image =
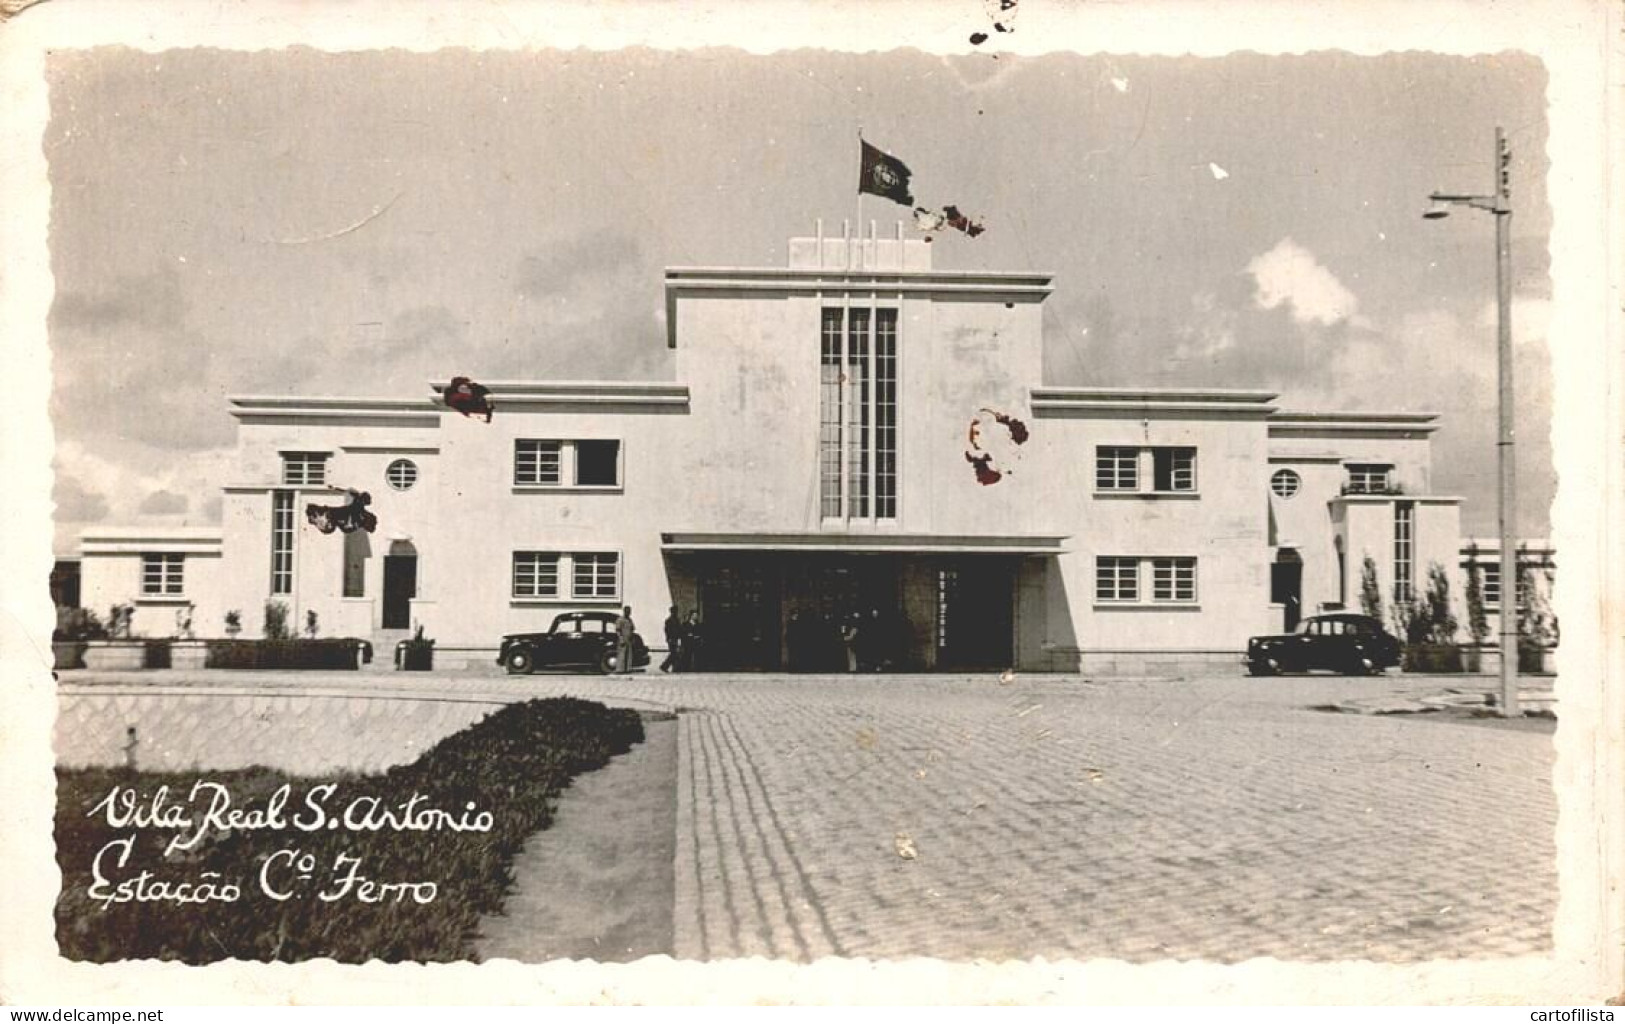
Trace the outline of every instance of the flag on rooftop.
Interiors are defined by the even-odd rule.
[[[859,187],[860,193],[868,193],[886,198],[905,206],[912,206],[914,201],[908,189],[911,173],[906,165],[896,158],[860,139],[862,150]]]

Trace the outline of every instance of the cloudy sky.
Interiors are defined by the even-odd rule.
[[[737,51],[256,53],[102,50],[56,53],[49,64],[53,360],[59,554],[91,523],[215,523],[218,486],[232,481],[233,427],[223,397],[241,393],[416,395],[444,376],[669,379],[660,272],[667,265],[782,265],[786,239],[853,214],[858,132],[909,163],[920,202],[957,204],[989,225],[980,238],[937,237],[938,268],[1053,271],[1058,289],[1045,308],[1046,379],[1053,384],[1272,387],[1286,407],[1439,411],[1434,490],[1466,497],[1465,530],[1494,533],[1495,342],[1493,222],[1483,213],[1420,220],[1427,191],[1488,191],[1494,126],[1506,126],[1515,151],[1514,241],[1522,532],[1544,535],[1552,492],[1545,323],[1548,301],[1544,72],[1536,60],[1510,55],[1472,59],[1429,55],[1188,58],[801,53],[751,57]],[[864,216],[893,219],[902,208],[869,198]]]

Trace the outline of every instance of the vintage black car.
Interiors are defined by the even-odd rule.
[[[614,611],[564,612],[556,616],[549,631],[506,635],[502,639],[498,660],[509,674],[527,674],[540,667],[590,667],[606,674],[622,670],[618,660],[616,626],[618,616]],[[632,668],[649,665],[649,653],[641,636],[634,632],[632,639]]]
[[[1252,675],[1262,675],[1323,669],[1350,674],[1376,674],[1400,663],[1400,642],[1384,630],[1377,620],[1369,616],[1347,613],[1333,613],[1304,618],[1295,633],[1250,638],[1244,661]]]

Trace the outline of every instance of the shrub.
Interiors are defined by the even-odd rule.
[[[235,638],[242,630],[240,610],[233,609],[226,612],[224,616],[224,633],[231,638]]]
[[[285,639],[281,640],[213,640],[206,643],[205,667],[230,669],[356,669],[356,648],[361,645],[365,653],[370,646],[364,641],[353,639],[302,640]]]
[[[264,607],[263,637],[267,640],[287,640],[293,637],[288,623],[289,611],[288,607],[283,601],[267,600]]]
[[[479,918],[499,911],[512,881],[511,862],[529,836],[550,826],[556,798],[572,777],[600,767],[645,738],[637,713],[566,697],[505,706],[479,723],[444,739],[412,763],[367,776],[307,780],[260,768],[231,772],[145,773],[134,777],[120,769],[59,770],[55,837],[63,882],[56,906],[56,937],[64,958],[97,962],[149,958],[201,963],[230,959],[291,962],[329,957],[341,962],[473,960]],[[421,805],[460,818],[470,804],[491,815],[490,829],[410,831],[235,829],[166,859],[161,854],[172,833],[163,829],[137,830],[129,865],[112,877],[129,880],[145,869],[162,879],[197,881],[210,871],[241,886],[239,899],[180,906],[165,901],[115,903],[106,907],[89,896],[92,858],[106,843],[133,833],[110,828],[104,816],[85,813],[119,783],[152,795],[161,784],[182,801],[199,778],[221,782],[232,793],[234,806],[260,807],[280,785],[291,786],[288,808],[302,808],[313,785],[333,781],[340,787],[322,805],[329,815],[341,815],[351,800],[369,796],[391,810],[419,795]],[[437,883],[433,902],[364,902],[351,896],[329,903],[315,897],[338,886],[329,873],[340,855],[361,858],[360,873],[372,880]],[[275,901],[260,891],[260,866],[277,851],[293,847],[312,855],[319,868],[303,890],[289,872],[283,885],[308,897]]]
[[[1467,626],[1469,634],[1474,644],[1483,645],[1490,635],[1490,631],[1483,595],[1482,569],[1477,560],[1478,549],[1476,545],[1469,545],[1466,567],[1466,584],[1465,597],[1468,619]]]
[[[1404,671],[1421,673],[1458,673],[1464,671],[1464,666],[1461,648],[1457,645],[1447,644],[1418,643],[1405,645],[1402,656],[1402,666]]]
[[[79,641],[104,640],[108,638],[108,630],[99,617],[92,610],[81,608],[62,610],[59,616],[59,623],[53,634],[53,641]]]

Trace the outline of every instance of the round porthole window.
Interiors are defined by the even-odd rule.
[[[1298,473],[1291,469],[1280,469],[1271,478],[1271,489],[1278,496],[1284,499],[1293,497],[1299,490],[1301,486],[1301,479]]]
[[[408,459],[398,459],[389,464],[386,470],[386,480],[393,489],[403,491],[410,489],[416,482],[418,475],[418,469],[414,462]]]

